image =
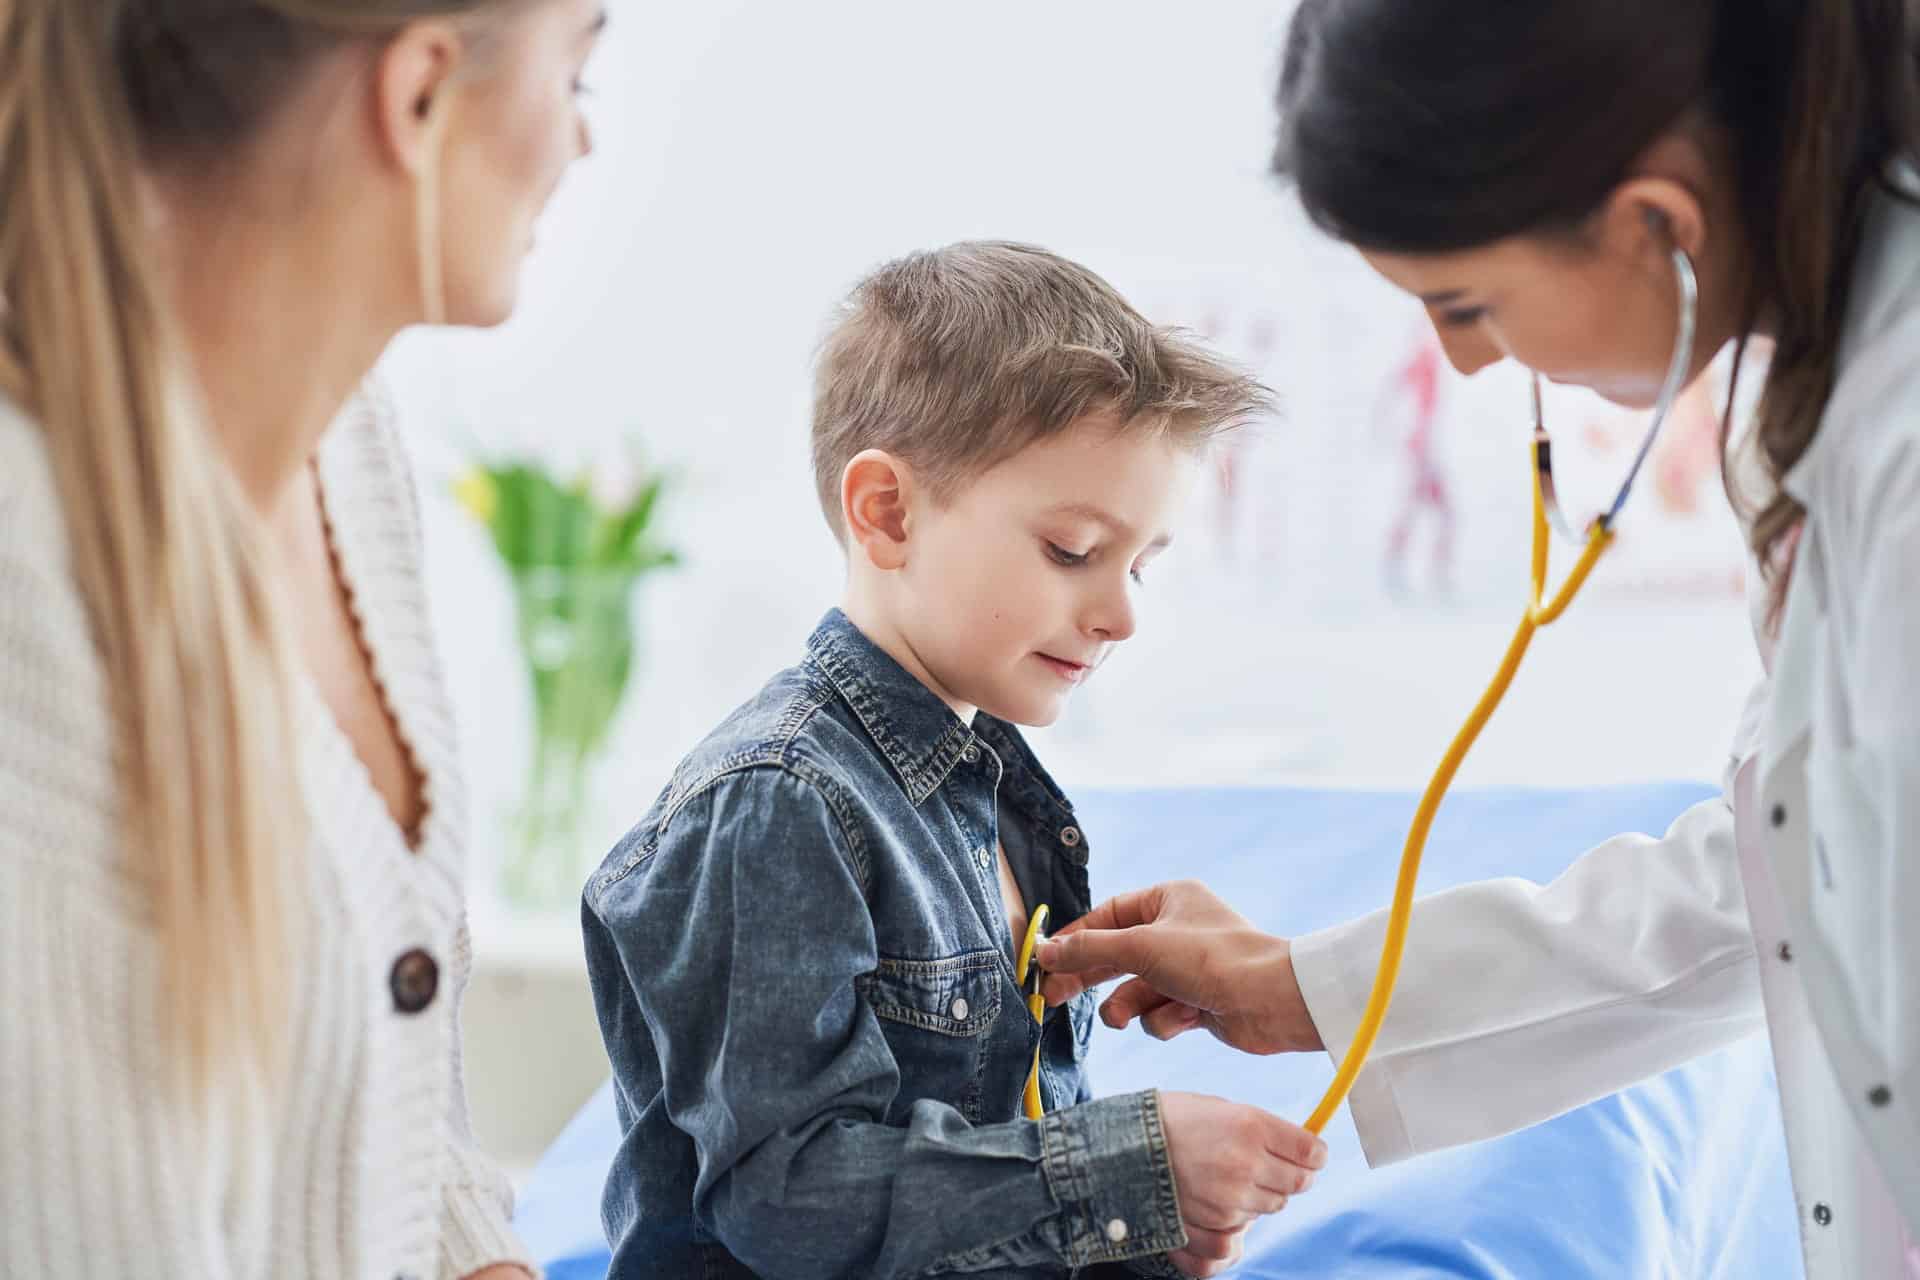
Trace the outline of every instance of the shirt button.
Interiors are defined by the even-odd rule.
[[[1068,825],[1059,832],[1059,840],[1068,847],[1074,847],[1080,844],[1082,839],[1082,834],[1076,826]]]
[[[967,1018],[970,1011],[969,1002],[962,996],[954,1000],[951,1006],[951,1014],[954,1020],[963,1021]]]
[[[1784,805],[1776,804],[1772,807],[1770,817],[1771,825],[1777,828],[1784,826],[1787,819],[1787,814]]]
[[[1869,1102],[1876,1107],[1885,1107],[1891,1103],[1891,1092],[1888,1086],[1882,1085],[1872,1088],[1868,1095]]]
[[[1794,959],[1790,942],[1782,941],[1778,947],[1778,956],[1781,961],[1785,963],[1789,963]]]
[[[415,948],[404,953],[396,960],[390,974],[390,989],[396,1011],[408,1015],[417,1014],[429,1006],[437,992],[438,964],[425,949]]]
[[[993,852],[983,846],[976,854],[977,863],[982,870],[988,870],[993,867],[994,859]]]
[[[1831,1208],[1825,1203],[1818,1203],[1814,1206],[1813,1213],[1814,1222],[1823,1227],[1830,1225],[1832,1218]]]
[[[1106,1238],[1111,1242],[1117,1244],[1126,1240],[1129,1234],[1128,1224],[1122,1218],[1114,1218],[1107,1223],[1105,1229]]]
[[[978,748],[972,745],[968,745],[962,752],[962,758],[964,762],[970,765],[978,763],[980,756]]]

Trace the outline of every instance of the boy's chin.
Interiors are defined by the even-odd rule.
[[[1065,710],[1066,697],[1061,696],[1050,698],[1030,698],[1010,701],[1004,706],[982,705],[981,709],[997,719],[1025,728],[1045,729],[1057,722]]]

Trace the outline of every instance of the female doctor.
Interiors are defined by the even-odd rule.
[[[1439,894],[1416,905],[1396,1001],[1350,1103],[1369,1162],[1377,1164],[1529,1126],[1767,1027],[1775,1057],[1810,1280],[1920,1276],[1920,896],[1920,206],[1914,202],[1915,40],[1906,0],[1303,0],[1292,22],[1282,72],[1277,170],[1293,182],[1312,217],[1425,307],[1453,365],[1467,374],[1505,358],[1630,406],[1654,403],[1689,309],[1697,321],[1689,377],[1726,345],[1764,334],[1774,346],[1754,434],[1763,487],[1749,505],[1755,632],[1767,674],[1738,726],[1721,796],[1685,812],[1661,840],[1624,835],[1584,854],[1551,886],[1499,880]],[[1292,941],[1262,935],[1200,885],[1178,882],[1109,901],[1042,950],[1053,1000],[1123,972],[1138,975],[1106,1000],[1104,1018],[1167,1037],[1197,1026],[1250,1053],[1347,1049],[1383,948],[1385,913]],[[1680,280],[1697,278],[1697,308],[1684,304]]]

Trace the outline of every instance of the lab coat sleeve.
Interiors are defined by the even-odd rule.
[[[1357,1080],[1349,1101],[1366,1157],[1375,1166],[1529,1127],[1751,1034],[1765,1026],[1759,979],[1735,845],[1731,782],[1752,745],[1764,684],[1750,699],[1722,795],[1688,808],[1661,838],[1622,834],[1585,853],[1548,886],[1509,878],[1462,886],[1416,902],[1396,994],[1369,1062]],[[1337,1063],[1350,1045],[1365,1006],[1384,942],[1386,911],[1294,941],[1293,959],[1302,993],[1329,1052]]]

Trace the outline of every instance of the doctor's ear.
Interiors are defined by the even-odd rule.
[[[852,458],[843,470],[841,485],[841,515],[850,554],[862,553],[875,568],[895,571],[906,564],[911,528],[911,509],[917,489],[911,467],[903,460],[882,450],[868,449]]]
[[[1663,263],[1677,247],[1698,263],[1702,257],[1710,234],[1703,206],[1693,190],[1683,183],[1667,177],[1643,176],[1630,179],[1615,189],[1602,213],[1602,239],[1633,256],[1649,255]]]

